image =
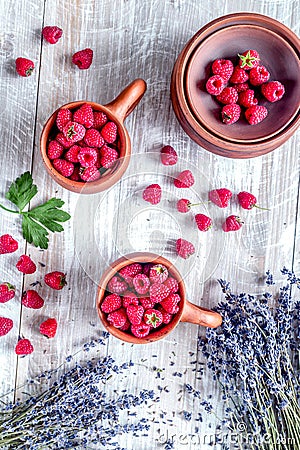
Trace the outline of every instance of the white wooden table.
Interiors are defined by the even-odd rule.
[[[31,206],[55,196],[65,200],[65,208],[72,216],[63,233],[51,234],[49,249],[42,252],[22,239],[20,223],[13,215],[0,211],[0,234],[11,233],[19,242],[19,252],[1,258],[1,281],[8,281],[17,286],[16,298],[0,306],[0,314],[14,319],[14,328],[7,336],[0,338],[0,388],[3,393],[47,369],[55,368],[103,329],[95,309],[97,282],[109,263],[127,252],[149,250],[163,255],[173,261],[184,275],[189,300],[213,308],[222,298],[217,278],[231,280],[234,291],[260,293],[264,288],[263,281],[266,270],[271,269],[277,282],[281,280],[280,268],[284,265],[300,273],[299,135],[294,136],[280,148],[265,156],[247,160],[226,159],[212,154],[197,146],[183,131],[177,121],[172,108],[169,91],[171,71],[177,57],[187,40],[203,25],[221,15],[244,10],[265,14],[279,20],[299,34],[300,3],[295,0],[255,0],[247,3],[235,0],[199,2],[192,0],[141,1],[137,0],[70,1],[1,0],[0,60],[1,147],[2,158],[0,194],[2,200],[12,180],[30,170],[40,191]],[[51,113],[61,105],[73,100],[87,99],[104,104],[112,100],[125,86],[139,76],[149,85],[146,94],[125,123],[132,140],[133,154],[130,166],[122,181],[106,193],[82,196],[64,190],[51,179],[44,169],[39,150],[39,139],[43,125]],[[119,361],[134,360],[138,376],[119,377],[113,388],[136,392],[144,387],[157,389],[158,384],[168,389],[161,391],[161,402],[152,408],[153,423],[148,437],[132,440],[129,435],[122,438],[122,446],[131,450],[162,449],[167,436],[173,436],[176,449],[212,448],[200,441],[204,435],[216,433],[214,417],[206,417],[203,423],[195,422],[199,406],[195,400],[181,393],[184,384],[188,383],[208,394],[219,395],[219,391],[207,372],[200,378],[193,361],[202,359],[197,350],[197,337],[206,330],[187,323],[179,325],[165,340],[145,346],[132,346],[110,337],[106,352]],[[205,202],[196,212],[209,212],[214,218],[214,227],[207,234],[196,232],[191,215],[181,216],[174,208],[177,193],[169,180],[181,167],[193,169],[197,180],[192,196]],[[241,211],[234,202],[226,212],[205,203],[207,190],[214,187],[229,187],[235,194],[244,189],[255,194],[261,206],[268,207],[270,211]],[[39,291],[46,301],[43,310],[32,310],[21,307],[21,293],[36,281],[41,281]],[[173,241],[181,235],[193,241],[197,248],[197,256],[191,258],[187,264],[176,259]],[[142,189],[152,182],[160,182],[166,195],[159,207],[150,207],[141,200]],[[61,291],[52,291],[42,282],[46,271],[61,270],[67,272],[68,286]],[[94,62],[88,71],[79,71],[71,62],[71,54],[86,47],[94,49]],[[239,212],[246,223],[238,233],[226,234],[219,229],[226,214]],[[37,273],[23,277],[15,268],[17,257],[25,252],[39,263]],[[29,79],[16,76],[13,61],[19,56],[33,59],[37,67]],[[57,318],[59,324],[56,339],[47,340],[37,332],[39,323],[48,316]],[[158,160],[162,145],[173,145],[180,157],[178,167],[166,168]],[[41,28],[46,25],[57,25],[63,29],[63,36],[57,45],[50,45],[41,40]],[[13,351],[20,333],[30,339],[35,347],[34,353],[25,358],[18,358]],[[193,411],[192,421],[185,421],[182,410]],[[161,380],[150,369],[154,366],[163,369]],[[182,377],[174,376],[174,372],[182,372]]]

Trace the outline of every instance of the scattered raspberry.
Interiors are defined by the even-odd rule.
[[[19,75],[23,77],[27,77],[31,75],[34,68],[35,67],[33,61],[30,60],[22,57],[18,57],[15,62],[16,64],[16,70]]]
[[[29,256],[25,255],[21,255],[16,265],[17,269],[21,272],[25,274],[31,274],[35,272],[36,270],[36,266],[35,264]]]
[[[86,131],[84,138],[84,142],[85,142],[87,146],[92,147],[101,147],[105,144],[104,140],[99,131],[93,128],[91,128]]]
[[[232,192],[229,189],[225,188],[221,188],[219,189],[211,190],[208,196],[210,201],[211,201],[215,204],[221,208],[223,208],[227,207],[232,196]]]
[[[100,163],[104,168],[108,168],[112,167],[119,157],[119,156],[118,152],[114,149],[104,144],[100,150]]]
[[[0,317],[0,336],[4,336],[5,335],[12,329],[13,325],[13,320],[9,319],[11,318]]]
[[[222,80],[228,81],[230,78],[234,69],[233,63],[229,60],[225,59],[216,59],[212,64],[212,71],[214,75],[219,75],[224,79]]]
[[[163,322],[163,316],[161,312],[155,309],[149,309],[145,311],[144,316],[144,320],[147,325],[150,325],[151,328],[156,328],[160,326]]]
[[[217,94],[216,98],[220,103],[227,105],[228,104],[236,103],[238,99],[238,94],[235,88],[233,87],[225,87],[222,92],[218,95]]]
[[[56,140],[66,149],[70,148],[73,144],[73,142],[72,142],[67,139],[66,138],[63,133],[58,133],[56,137]]]
[[[26,307],[34,309],[39,309],[43,307],[44,305],[44,301],[42,297],[34,290],[27,290],[29,291],[23,293],[21,303]]]
[[[101,175],[97,167],[93,166],[92,167],[86,168],[81,168],[79,173],[82,181],[90,182],[98,180],[101,176]]]
[[[118,276],[113,276],[108,283],[107,287],[108,291],[109,291],[116,294],[121,294],[125,292],[128,288],[128,287],[127,283],[121,280]]]
[[[69,142],[73,144],[76,142],[80,141],[85,136],[86,130],[84,126],[76,122],[72,121],[71,121],[67,123],[63,129],[63,133],[65,137]]]
[[[90,104],[84,103],[80,108],[75,111],[73,117],[73,121],[78,123],[89,129],[90,128],[94,126],[94,115],[93,110]]]
[[[195,182],[194,177],[191,171],[189,170],[184,170],[174,179],[174,183],[175,187],[180,188],[187,188],[191,187],[194,183]]]
[[[151,283],[162,283],[167,280],[168,276],[168,270],[164,265],[160,264],[155,264],[157,265],[153,265],[150,269],[149,276]]]
[[[128,319],[132,325],[139,325],[142,321],[144,313],[144,308],[140,305],[129,305],[126,310]]]
[[[116,294],[110,294],[105,297],[101,305],[101,310],[106,313],[110,313],[117,310],[121,308],[122,304],[122,301],[120,296]]]
[[[34,349],[31,343],[28,339],[20,339],[17,344],[15,348],[15,353],[18,355],[24,355],[31,354],[34,350]]]
[[[157,184],[150,184],[143,192],[143,199],[148,202],[154,205],[158,204],[159,203],[161,199],[162,191],[161,187]]]
[[[232,216],[227,217],[225,221],[222,226],[223,230],[226,232],[232,231],[236,231],[240,229],[243,223],[240,217],[235,215],[230,215]]]
[[[107,121],[108,120],[106,115],[104,112],[98,111],[96,111],[93,113],[94,117],[94,128],[98,129],[99,128],[103,126]]]
[[[78,154],[80,151],[82,147],[76,144],[73,145],[67,150],[64,156],[64,158],[68,161],[73,163],[77,163],[79,162],[78,158]]]
[[[249,78],[250,82],[253,86],[258,86],[268,81],[270,77],[270,74],[266,68],[262,65],[258,65],[258,66],[250,70],[249,74]]]
[[[82,70],[87,69],[91,66],[93,58],[93,50],[89,48],[76,52],[72,57],[72,61],[78,68]]]
[[[47,154],[50,160],[61,158],[60,157],[62,156],[64,149],[64,148],[58,141],[54,140],[49,142],[47,150]]]
[[[44,276],[44,280],[47,285],[53,289],[57,290],[61,290],[67,283],[66,279],[66,275],[62,272],[58,271],[54,271],[49,273],[48,273]]]
[[[16,251],[18,248],[18,243],[12,236],[8,234],[3,234],[5,235],[0,236],[0,254],[12,253]]]
[[[57,128],[62,132],[64,127],[67,126],[65,125],[71,121],[72,121],[72,114],[70,110],[66,108],[63,108],[59,110],[57,114],[56,121]]]
[[[209,94],[216,96],[220,94],[224,88],[226,84],[226,81],[219,75],[214,75],[207,80],[206,85],[206,89]]]
[[[137,293],[141,295],[148,293],[150,285],[150,281],[148,277],[144,274],[138,274],[134,277],[133,278],[133,286]]]
[[[257,206],[257,201],[256,197],[253,194],[243,191],[239,193],[238,193],[237,197],[239,203],[242,208],[247,210],[251,210],[252,208]]]
[[[70,177],[72,174],[74,170],[74,164],[71,162],[61,158],[57,158],[52,161],[53,166],[59,173],[65,177]]]
[[[249,87],[248,83],[244,82],[245,83],[238,83],[234,85],[234,87],[238,93],[242,92],[248,89],[249,89]]]
[[[240,118],[241,110],[240,106],[238,104],[232,103],[234,104],[229,104],[224,106],[221,111],[222,122],[225,124],[229,125],[235,123]]]
[[[139,300],[144,309],[150,309],[154,307],[156,302],[155,300],[149,298],[151,297],[140,297]]]
[[[142,265],[138,263],[133,263],[126,266],[119,270],[119,275],[130,285],[128,286],[133,286],[132,280],[134,276],[135,276],[143,271]]]
[[[106,123],[101,130],[101,134],[106,143],[110,143],[110,144],[116,141],[117,137],[117,125],[113,122],[110,121]]]
[[[63,33],[63,30],[60,28],[56,26],[47,26],[43,28],[42,33],[43,36],[45,40],[51,44],[56,44],[61,37]]]
[[[162,315],[162,322],[163,324],[167,324],[170,323],[173,317],[173,314],[168,313],[160,304],[159,306],[158,304],[157,309]]]
[[[203,214],[196,214],[195,217],[195,219],[197,226],[199,230],[205,232],[209,230],[212,226],[212,222],[211,218]]]
[[[269,101],[273,103],[281,99],[283,96],[285,92],[285,88],[284,88],[283,84],[278,81],[271,81],[261,86],[261,91],[264,97]]]
[[[82,167],[90,167],[95,166],[97,160],[98,154],[97,150],[95,148],[87,147],[80,147],[80,149],[78,153],[78,160]]]
[[[179,295],[177,294],[171,294],[166,298],[164,299],[160,302],[162,307],[164,308],[164,310],[171,314],[176,314],[179,310],[179,308],[178,303],[179,303],[181,299]]]
[[[119,328],[123,327],[126,323],[128,319],[127,317],[126,310],[123,308],[121,308],[108,314],[107,319],[114,327]]]
[[[191,202],[187,199],[179,199],[177,203],[177,210],[182,213],[186,213],[190,211],[191,206]]]
[[[14,286],[7,282],[0,284],[0,303],[4,303],[14,298],[15,294],[15,286]]]
[[[155,302],[160,302],[170,294],[170,290],[169,289],[166,285],[159,283],[155,283],[150,286],[150,300],[154,301]]]
[[[40,325],[39,329],[40,333],[44,335],[49,338],[54,338],[56,334],[57,328],[57,320],[54,318],[48,318],[47,320],[43,321]]]
[[[149,334],[151,327],[143,322],[139,325],[132,325],[131,327],[131,331],[133,335],[139,338],[143,338],[145,337]]]
[[[260,62],[260,57],[257,51],[255,50],[248,50],[239,55],[238,53],[239,59],[239,65],[240,67],[246,69],[244,70],[249,70],[253,68],[258,66]]]
[[[176,164],[178,160],[178,156],[175,150],[172,146],[168,145],[166,146],[165,146],[161,149],[161,153],[160,155],[162,164],[167,166],[174,165]]]
[[[194,245],[190,242],[184,239],[181,238],[176,241],[176,251],[178,255],[184,259],[188,259],[187,258],[195,253],[195,249]]]
[[[249,78],[249,76],[247,72],[243,69],[237,66],[238,67],[235,67],[231,77],[230,80],[231,83],[236,84],[241,84],[246,82]]]
[[[251,106],[253,106],[257,105],[258,101],[256,97],[255,99],[255,94],[254,90],[250,89],[247,90],[239,93],[238,102],[241,106],[248,108]]]
[[[268,115],[268,111],[266,107],[258,105],[254,106],[252,106],[245,111],[245,116],[250,125],[255,125],[261,122]]]
[[[130,305],[136,305],[136,307],[139,303],[139,301],[136,295],[132,292],[129,291],[124,293],[122,299],[122,303],[123,307],[127,308]]]
[[[177,280],[171,277],[169,277],[164,283],[165,286],[167,286],[171,294],[175,293],[177,292],[179,288],[179,284],[178,284]]]

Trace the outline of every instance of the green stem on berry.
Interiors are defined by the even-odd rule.
[[[6,211],[9,212],[17,214],[19,214],[22,212],[18,211],[12,210],[3,206],[4,205],[0,204],[0,208],[1,208]]]

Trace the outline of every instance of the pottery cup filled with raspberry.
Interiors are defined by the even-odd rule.
[[[129,135],[124,125],[124,121],[138,103],[146,91],[146,82],[141,79],[136,79],[130,84],[109,104],[103,105],[88,101],[77,101],[66,104],[60,107],[50,116],[43,129],[40,141],[40,149],[47,171],[55,181],[63,187],[76,193],[91,194],[103,191],[117,183],[128,167],[131,151],[131,143]]]
[[[103,275],[99,283],[96,305],[99,317],[107,330],[117,338],[130,343],[143,344],[153,342],[166,336],[182,321],[213,328],[218,327],[222,322],[222,318],[218,313],[196,305],[187,300],[185,286],[180,274],[174,265],[164,257],[149,253],[134,253],[123,257],[112,263]]]

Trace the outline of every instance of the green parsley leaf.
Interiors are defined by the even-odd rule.
[[[33,180],[30,172],[26,172],[14,181],[11,185],[5,197],[17,206],[21,213],[24,208],[37,193],[38,192],[37,185],[33,184]]]
[[[42,249],[47,249],[49,240],[48,239],[48,231],[42,226],[36,222],[30,217],[27,215],[23,216],[22,224],[23,236],[27,242],[32,243],[37,247],[39,247]]]

